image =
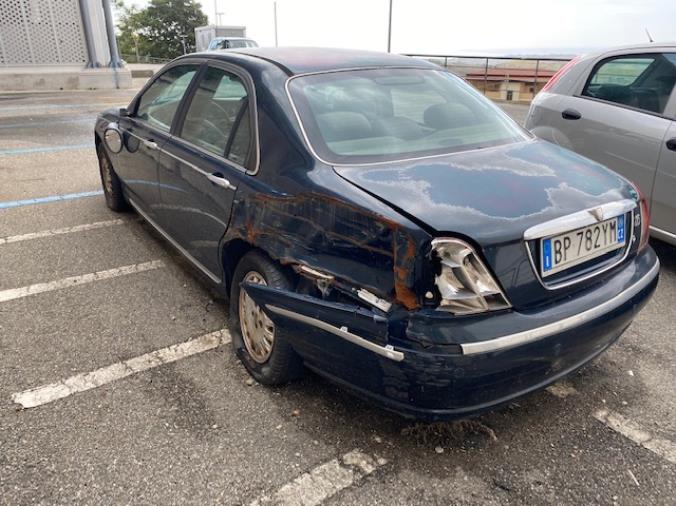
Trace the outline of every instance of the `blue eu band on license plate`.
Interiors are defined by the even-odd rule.
[[[621,216],[541,240],[541,270],[543,275],[561,271],[622,247],[626,241],[625,215]]]
[[[543,270],[547,271],[552,269],[552,256],[551,243],[551,239],[547,239],[543,241]]]

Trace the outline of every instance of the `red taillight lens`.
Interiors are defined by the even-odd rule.
[[[575,57],[569,61],[556,72],[544,86],[541,91],[545,92],[551,88],[566,72],[576,64],[580,57]]]
[[[634,186],[637,191],[639,198],[640,220],[641,230],[638,251],[640,251],[648,245],[650,232],[650,214],[648,202],[638,185],[634,182]]]

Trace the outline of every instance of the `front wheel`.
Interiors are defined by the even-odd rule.
[[[276,327],[259,306],[239,285],[244,282],[259,284],[285,290],[291,289],[289,280],[279,267],[261,252],[253,251],[246,254],[240,261],[233,276],[230,297],[230,314],[229,319],[233,345],[235,352],[248,371],[258,382],[268,385],[276,385],[286,383],[302,375],[303,369],[302,361],[286,338],[284,331]]]
[[[109,157],[102,145],[98,144],[96,148],[103,191],[107,206],[112,210],[116,212],[127,211],[129,207],[123,195],[122,185],[121,181],[115,172]]]

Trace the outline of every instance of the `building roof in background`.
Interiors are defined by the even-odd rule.
[[[473,72],[469,72],[465,75],[465,79],[470,80],[474,80],[503,81],[507,80],[511,81],[536,82],[536,73],[535,69],[521,69],[499,68],[493,68],[484,72],[484,70]],[[555,71],[542,69],[537,71],[537,82],[547,82],[555,73]]]

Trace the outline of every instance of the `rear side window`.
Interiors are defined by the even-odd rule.
[[[136,113],[136,117],[147,122],[152,126],[162,131],[169,132],[175,114],[181,101],[197,70],[195,65],[184,65],[175,67],[165,72],[155,80],[140,98]]]
[[[385,68],[335,72],[302,76],[291,80],[289,88],[305,131],[316,153],[323,159],[335,164],[355,164],[386,161],[461,151],[522,141],[528,137],[519,127],[493,104],[464,82],[448,73],[431,69],[405,69]]]
[[[674,54],[649,54],[647,55],[632,55],[616,57],[604,60],[595,67],[583,91],[583,95],[653,113],[659,114],[663,113],[676,82],[676,59]]]
[[[250,130],[248,99],[246,88],[239,77],[219,68],[209,67],[197,86],[186,114],[180,137],[216,155],[224,156],[241,165],[245,165],[249,150]]]

